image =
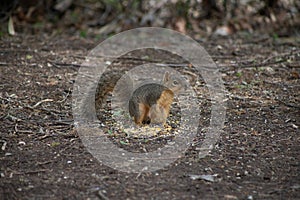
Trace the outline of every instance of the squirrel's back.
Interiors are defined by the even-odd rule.
[[[169,90],[167,87],[156,83],[149,83],[151,84],[147,84],[143,85],[135,90],[133,93],[131,98],[130,101],[142,102],[151,106],[151,105],[155,104],[160,97],[163,92]],[[171,89],[170,92],[172,92]]]

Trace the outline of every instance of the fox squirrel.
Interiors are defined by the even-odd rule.
[[[163,79],[163,85],[155,83],[151,83],[143,85],[135,90],[132,95],[129,101],[129,111],[130,115],[134,118],[134,122],[138,125],[149,122],[152,124],[165,124],[167,118],[169,114],[170,108],[174,98],[174,94],[177,94],[184,90],[186,90],[187,86],[186,82],[181,77],[174,75],[170,75],[169,72],[166,72]]]
[[[124,75],[125,71],[119,70],[112,70],[102,75],[97,85],[95,96],[95,109],[97,118],[102,120],[103,103],[104,103],[108,93],[113,91],[115,88],[119,88],[120,91],[117,91],[115,97],[118,102],[122,102],[127,105],[125,110],[129,111],[130,116],[134,118],[134,122],[138,125],[151,122],[153,124],[164,124],[169,114],[170,107],[174,99],[174,95],[186,90],[187,86],[187,81],[177,75],[170,74],[169,72],[165,72],[162,84],[154,83],[148,83],[141,86],[134,90],[133,82],[129,76],[124,76],[124,79],[120,78]],[[84,111],[85,115],[89,120],[93,120],[90,114],[93,110],[89,100],[94,95],[90,94],[84,104]],[[122,81],[120,83],[121,87],[116,86],[118,81]]]

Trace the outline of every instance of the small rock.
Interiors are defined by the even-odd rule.
[[[238,198],[236,196],[232,195],[224,195],[224,199],[227,200],[237,200]]]
[[[253,196],[252,195],[248,195],[247,198],[249,200],[253,200]]]
[[[7,152],[6,154],[5,152],[5,156],[12,156],[12,153]]]
[[[298,126],[294,124],[292,124],[292,126],[294,129],[298,129]]]
[[[214,33],[215,35],[226,36],[227,36],[233,33],[233,30],[228,26],[222,26],[218,28],[217,28],[215,32]]]
[[[189,177],[193,180],[201,179],[206,181],[213,182],[215,181],[215,179],[214,175],[189,175]]]
[[[266,67],[265,70],[267,72],[271,75],[274,75],[275,73],[274,69],[271,67]]]
[[[23,141],[19,141],[18,144],[20,145],[24,145],[27,144]]]

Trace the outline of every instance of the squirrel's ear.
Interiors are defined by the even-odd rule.
[[[167,71],[166,71],[163,79],[164,83],[168,82],[170,78],[170,73]]]

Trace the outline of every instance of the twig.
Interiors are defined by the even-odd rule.
[[[155,65],[165,67],[188,67],[189,65],[190,64],[178,63],[154,63]]]
[[[16,133],[35,133],[33,131],[29,130],[19,130],[17,126],[19,125],[17,124],[15,124],[15,128],[14,126]]]
[[[49,125],[51,125],[55,126],[61,124],[62,125],[66,125],[70,126],[73,125],[73,121],[71,120],[69,121],[54,121],[54,122]]]
[[[279,54],[280,55],[272,56],[267,58],[263,61],[260,63],[249,64],[245,64],[239,63],[230,65],[224,64],[220,64],[217,66],[225,68],[231,67],[238,68],[246,68],[261,67],[273,65],[283,63],[287,61],[287,58],[284,57],[289,56],[300,54],[300,51],[294,51],[296,52],[291,52]],[[273,59],[275,58],[281,58],[281,60],[274,61],[272,62],[268,62]],[[226,69],[224,69],[220,71],[226,71]]]
[[[15,172],[14,174],[20,175],[23,174],[33,174],[43,172],[48,172],[51,170],[45,169],[41,169],[37,170],[30,171],[20,172]]]
[[[239,63],[232,65],[225,65],[219,64],[219,67],[227,67],[242,68],[254,68],[267,66],[281,63],[286,62],[286,60],[281,60],[279,61],[272,62],[266,63],[259,63],[244,65]],[[220,71],[225,71],[223,70],[222,70]]]
[[[67,94],[62,100],[56,102],[61,103],[62,103],[66,101],[69,96],[71,92],[71,90],[69,90],[69,92]]]
[[[43,165],[45,165],[53,162],[52,159],[51,161],[39,162],[36,163],[36,166]]]
[[[262,64],[267,63],[269,60],[280,57],[280,58],[293,55],[300,54],[300,51],[297,51],[293,52],[291,54],[291,52],[279,54],[277,55],[271,56],[263,61]]]
[[[0,140],[0,142],[2,142],[3,143],[1,149],[3,151],[5,151],[7,143],[5,140]]]
[[[27,52],[38,53],[34,50],[24,49],[17,48],[9,49],[5,48],[7,49],[1,49],[1,52],[9,52],[7,53],[11,52],[15,52],[13,53],[18,52],[22,52],[29,53]]]
[[[67,63],[62,63],[53,61],[49,61],[48,59],[48,62],[57,67],[58,66],[67,66],[76,67],[80,67],[83,65],[79,64]]]
[[[98,195],[100,199],[105,200],[109,200],[108,196],[107,198],[100,190],[96,193],[97,195],[97,197]]]
[[[42,100],[37,103],[33,106],[31,108],[33,109],[40,105],[41,104],[45,102],[51,102],[55,100],[52,99],[46,99]]]

